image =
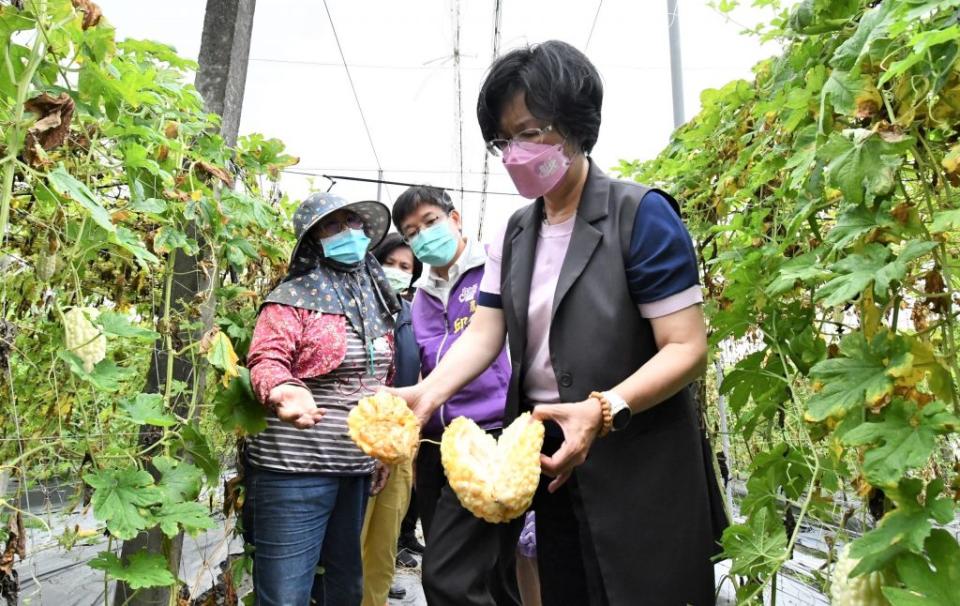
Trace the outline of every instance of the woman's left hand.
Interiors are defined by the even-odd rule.
[[[386,465],[379,461],[376,461],[374,470],[372,476],[372,480],[370,488],[370,496],[375,496],[381,492],[385,487],[390,474],[390,468]]]
[[[561,487],[569,478],[574,468],[584,462],[591,446],[602,424],[602,406],[596,398],[589,398],[584,401],[576,403],[536,406],[533,411],[533,418],[543,421],[551,420],[559,424],[564,436],[564,441],[556,452],[551,456],[541,455],[541,466],[544,473],[554,478],[547,488],[552,493]]]

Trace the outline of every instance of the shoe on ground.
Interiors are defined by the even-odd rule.
[[[398,585],[394,585],[389,588],[388,599],[395,599],[400,600],[406,597],[406,590]]]
[[[419,562],[410,551],[403,549],[398,552],[396,559],[396,566],[404,568],[415,568],[419,566]]]
[[[419,555],[424,554],[425,546],[418,541],[415,535],[409,535],[407,536],[401,536],[398,541],[398,547],[401,549],[405,549]]]

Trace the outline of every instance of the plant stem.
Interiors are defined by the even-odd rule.
[[[106,571],[104,571],[104,605],[109,606],[109,579],[108,575]],[[112,542],[113,538],[112,536],[108,536],[107,551],[112,553]]]
[[[956,339],[956,325],[952,313],[946,313],[942,325],[942,330],[950,368],[952,376],[951,389],[955,413],[960,415],[960,395],[957,391],[956,385],[960,378],[960,360],[958,360],[958,349]],[[935,250],[934,258],[941,269],[945,291],[944,294],[947,298],[948,310],[953,300],[953,281],[948,261],[949,255],[944,242],[940,242]],[[942,183],[947,191],[947,198],[950,198],[951,191],[944,175],[940,172],[938,162],[924,137],[919,138],[931,165],[928,169],[937,175],[938,182]],[[930,191],[925,189],[924,199],[928,210],[932,218],[935,212]],[[925,162],[920,157],[920,153],[915,155],[918,166],[924,167]],[[923,227],[929,240],[933,240],[932,235]]]
[[[163,315],[163,325],[165,336],[165,348],[167,352],[163,400],[165,409],[170,409],[175,357],[176,353],[173,346],[173,336],[170,322],[173,282],[177,249],[172,249],[168,255],[166,268]],[[168,441],[166,440],[169,429],[164,427],[162,440],[165,445],[164,450],[165,454],[169,455]]]
[[[45,450],[52,449],[56,444],[47,442],[24,452],[17,457],[10,461],[0,465],[0,469],[12,468],[16,468],[19,463],[35,453]]]
[[[22,124],[26,99],[33,76],[45,53],[44,36],[38,33],[31,48],[30,55],[26,66],[17,84],[16,99],[13,108],[13,118],[7,134],[6,150],[8,155],[3,164],[2,185],[0,185],[0,247],[5,240],[9,216],[10,204],[12,197],[13,181],[16,165],[16,158],[22,149],[25,132]],[[36,20],[39,28],[46,12],[47,0],[40,0],[37,4]]]

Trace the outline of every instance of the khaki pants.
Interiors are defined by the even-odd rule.
[[[397,545],[401,522],[406,512],[410,497],[413,479],[412,461],[392,467],[390,476],[384,489],[377,496],[369,498],[361,536],[361,543],[363,566],[363,606],[384,606],[387,602],[389,590],[394,576]]]

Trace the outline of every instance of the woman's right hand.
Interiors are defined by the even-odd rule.
[[[424,427],[434,411],[442,405],[444,400],[439,398],[428,390],[424,389],[424,383],[422,382],[415,385],[399,388],[385,388],[392,394],[405,400],[416,416],[420,424],[421,428]]]
[[[325,414],[325,410],[317,407],[312,394],[308,389],[294,384],[281,384],[271,390],[269,396],[269,402],[275,405],[276,414],[280,420],[291,424],[300,429],[310,428],[319,423]]]

